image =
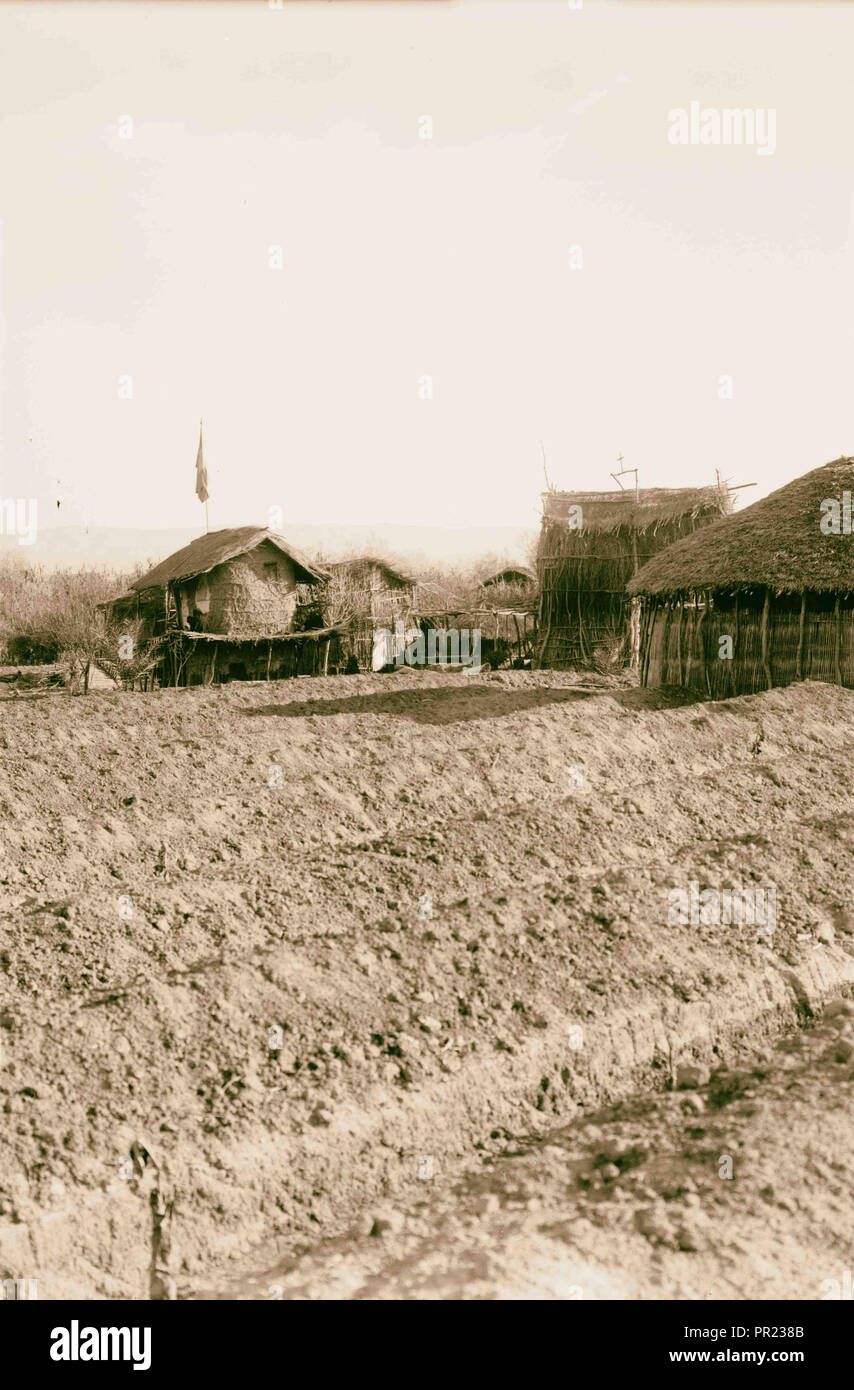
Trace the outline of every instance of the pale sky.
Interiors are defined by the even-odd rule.
[[[852,308],[854,155],[853,16],[847,5],[583,3],[458,3],[157,4],[131,3],[0,6],[0,221],[2,225],[0,496],[37,496],[47,521],[61,480],[65,519],[120,526],[203,526],[193,482],[199,417],[204,416],[213,526],[264,522],[273,504],[292,522],[537,525],[542,478],[541,438],[558,488],[606,487],[620,451],[645,486],[711,483],[717,466],[736,483],[756,481],[742,505],[841,453],[854,453]],[[672,146],[667,112],[695,101],[705,106],[776,109],[777,152],[764,158],[753,148]],[[419,400],[419,377],[432,376],[434,399]],[[119,400],[119,377],[132,376],[133,400]],[[721,375],[733,377],[733,400],[718,398]],[[282,246],[283,270],[269,269],[269,247]],[[569,269],[569,247],[582,247],[583,268]],[[432,118],[433,139],[418,138],[421,117]],[[120,138],[120,119],[131,117],[132,139]]]

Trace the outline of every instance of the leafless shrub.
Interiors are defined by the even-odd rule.
[[[449,612],[470,610],[478,605],[480,594],[478,574],[480,566],[424,565],[416,567],[416,606],[419,612],[428,615]]]
[[[363,591],[353,575],[341,570],[334,570],[330,579],[324,587],[322,602],[325,626],[345,627],[363,615]]]
[[[112,676],[111,663],[119,672],[116,683],[123,685],[150,671],[156,660],[150,646],[140,645],[138,625],[108,621],[98,606],[126,586],[129,577],[95,569],[49,571],[40,566],[27,567],[8,563],[0,569],[0,639],[9,654],[23,662],[27,656],[36,661],[45,660],[58,663],[72,692],[87,691],[90,666],[98,663]],[[119,640],[123,634],[132,637],[132,657],[126,662],[120,659]]]

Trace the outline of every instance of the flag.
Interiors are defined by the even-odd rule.
[[[205,503],[209,500],[208,483],[208,478],[203,456],[202,427],[200,422],[200,433],[196,464],[196,494],[201,502]]]

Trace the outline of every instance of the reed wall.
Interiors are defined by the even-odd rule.
[[[709,592],[681,599],[644,599],[642,608],[640,673],[642,685],[681,685],[717,700],[755,692],[805,679],[820,680],[854,687],[854,596],[813,593],[801,595],[775,595],[761,587],[732,594]],[[732,658],[727,657],[726,637],[732,640]]]
[[[291,630],[298,599],[295,571],[292,561],[266,540],[253,549],[217,567],[207,575],[188,582],[188,597],[191,608],[195,595],[196,585],[204,580],[209,591],[208,610],[204,617],[204,630],[212,633],[273,635]],[[276,571],[266,570],[264,565],[276,565]]]
[[[592,527],[573,530],[567,524],[544,516],[537,557],[537,572],[540,595],[538,664],[545,667],[564,668],[591,664],[594,649],[619,637],[626,637],[626,658],[629,654],[628,623],[632,605],[625,586],[643,563],[676,541],[721,514],[710,508],[705,514],[677,516],[641,531],[626,526],[604,531]]]

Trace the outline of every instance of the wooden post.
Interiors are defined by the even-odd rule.
[[[669,638],[669,631],[672,619],[672,603],[668,599],[665,604],[662,639],[660,670],[660,681],[661,685],[667,684],[667,653]]]
[[[583,661],[589,660],[589,649],[586,642],[582,613],[580,588],[577,588],[577,607],[579,630],[579,644]]]
[[[545,584],[547,568],[544,562],[540,579],[540,588],[536,628],[536,640],[539,641],[539,633],[542,631],[545,602]],[[541,668],[544,643],[532,661],[532,668]]]
[[[684,684],[690,686],[691,669],[693,658],[693,654],[694,638],[697,620],[696,605],[696,596],[694,593],[691,611],[691,625],[688,640],[688,647],[685,668]]]
[[[679,684],[684,686],[684,677],[682,653],[682,632],[684,617],[684,597],[678,600],[679,604],[679,619],[677,627],[677,658],[679,670]]]
[[[641,598],[634,595],[629,601],[628,618],[629,642],[629,667],[639,669],[642,661],[642,645],[643,637],[642,628],[643,606]],[[609,594],[609,608],[612,630],[617,631],[621,628],[625,633],[625,611],[621,620],[615,625],[613,620],[614,602],[614,596]]]
[[[641,643],[640,659],[640,677],[641,685],[646,687],[648,680],[648,676],[652,644],[655,629],[658,607],[658,601],[649,597],[646,602],[646,609],[644,627]]]
[[[697,628],[701,667],[707,692],[711,696],[711,683],[706,659],[705,642],[705,628],[707,621],[709,609],[709,597],[707,592],[705,598],[705,605],[700,616]]]
[[[551,595],[548,607],[548,614],[545,632],[539,647],[539,652],[536,661],[536,669],[542,669],[544,655],[550,635],[552,602],[551,603]],[[539,623],[537,636],[539,641],[540,633],[542,630],[542,622]]]
[[[639,646],[639,656],[638,660],[639,680],[641,685],[645,685],[648,666],[648,655],[651,644],[654,622],[653,617],[655,602],[650,595],[642,599],[641,628]]]
[[[323,665],[323,674],[325,677],[328,673],[328,667],[329,653],[331,642],[331,633],[326,639],[325,643]]]
[[[766,586],[762,615],[761,640],[762,661],[769,689],[773,687],[773,676],[769,658],[768,643],[768,630],[771,601],[771,590]]]
[[[835,619],[834,664],[835,679],[837,684],[842,684],[840,657],[841,637],[841,615],[840,596],[838,591],[835,598],[835,605],[834,609]]]
[[[739,593],[737,589],[735,593],[734,616],[733,651],[733,658],[731,664],[731,682],[733,696],[736,692],[735,664],[738,656],[738,647],[740,632],[740,622]]]
[[[272,642],[268,640],[268,649],[266,669],[266,679],[269,683],[270,678]]]
[[[799,627],[798,644],[796,654],[796,679],[800,681],[803,680],[803,658],[805,623],[806,601],[806,592],[803,592],[802,597],[799,620]]]

